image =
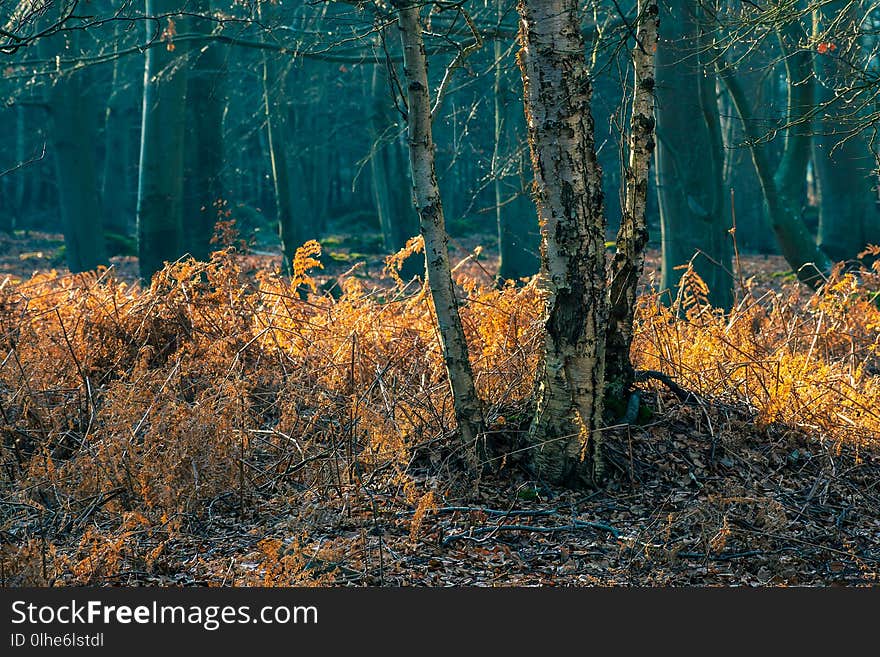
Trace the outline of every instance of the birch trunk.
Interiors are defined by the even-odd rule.
[[[654,92],[655,86],[655,53],[657,49],[659,10],[656,0],[640,0],[638,4],[639,23],[636,43],[632,53],[634,72],[634,93],[629,133],[629,160],[624,172],[625,180],[625,196],[621,223],[617,236],[616,251],[611,267],[611,282],[609,290],[609,319],[606,350],[606,392],[622,399],[633,385],[634,373],[630,358],[630,350],[633,338],[633,324],[638,284],[644,267],[644,253],[648,240],[646,213],[650,163],[655,146]]]
[[[425,246],[427,277],[436,310],[442,349],[454,402],[454,408],[467,468],[473,473],[477,470],[477,442],[483,427],[482,409],[475,388],[463,326],[461,320],[449,263],[448,242],[441,198],[436,178],[431,119],[431,109],[427,73],[427,62],[418,5],[407,0],[398,10],[399,25],[404,56],[404,72],[408,110],[407,116],[410,159],[415,202]]]
[[[603,468],[600,447],[604,379],[606,306],[605,291],[605,220],[601,170],[596,158],[591,104],[592,82],[587,69],[577,0],[520,0],[520,48],[519,58],[524,85],[530,149],[535,177],[535,194],[542,239],[542,262],[541,283],[546,298],[542,371],[538,382],[536,414],[528,434],[536,474],[549,482],[577,486],[592,475],[601,479]]]

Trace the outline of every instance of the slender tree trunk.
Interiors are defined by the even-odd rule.
[[[302,242],[320,237],[321,233],[314,219],[313,200],[309,187],[307,173],[311,163],[309,156],[301,148],[303,128],[302,113],[285,92],[284,102],[287,106],[287,115],[284,134],[287,147],[288,180],[289,192],[293,216],[297,218],[298,231]],[[285,90],[296,86],[290,82],[292,73],[286,77]]]
[[[75,72],[60,70],[52,77],[47,95],[47,103],[50,109],[50,140],[54,155],[67,263],[71,272],[87,271],[107,262],[103,231],[101,206],[95,152],[98,112],[94,102],[89,70]],[[81,54],[79,32],[72,31],[39,40],[42,58],[53,59],[63,51],[68,56]]]
[[[639,21],[636,44],[632,53],[634,72],[634,90],[629,139],[629,160],[625,170],[625,197],[621,223],[616,240],[616,251],[611,267],[611,283],[609,289],[609,318],[606,350],[606,395],[622,399],[633,385],[634,373],[630,358],[637,291],[644,264],[644,252],[649,238],[646,213],[650,163],[655,146],[654,92],[655,88],[655,53],[657,49],[659,10],[656,0],[640,0],[638,4]]]
[[[605,329],[607,314],[605,291],[605,220],[601,170],[596,158],[591,108],[592,82],[586,66],[584,43],[580,30],[581,16],[577,0],[520,0],[520,50],[519,57],[524,85],[529,141],[535,178],[535,193],[542,238],[542,287],[547,300],[544,315],[545,337],[535,417],[528,435],[537,474],[550,482],[578,486],[585,478],[602,476],[603,464],[600,448],[605,357]]]
[[[222,173],[224,152],[223,145],[223,120],[225,83],[223,50],[221,44],[208,43],[192,54],[187,83],[187,107],[189,119],[186,134],[183,222],[185,249],[198,260],[208,260],[211,250],[211,240],[218,215],[216,204],[223,195]],[[195,33],[210,35],[216,25],[210,20],[190,18]],[[192,11],[205,15],[210,14],[212,8],[210,0],[197,0],[193,6]]]
[[[104,228],[107,235],[108,248],[114,253],[127,252],[127,245],[133,229],[136,212],[136,205],[129,182],[129,172],[134,170],[129,156],[131,152],[129,128],[132,117],[136,110],[134,89],[130,88],[130,80],[126,79],[126,57],[114,60],[110,94],[104,118],[104,139],[105,149],[101,187],[101,195],[104,212]],[[114,23],[114,48],[118,49],[123,35],[121,22]]]
[[[146,54],[137,215],[140,276],[147,281],[168,261],[174,261],[183,254],[182,204],[183,184],[184,122],[186,111],[186,71],[182,64],[181,57],[184,44],[174,42],[172,31],[173,19],[163,19],[158,27],[160,34],[164,33],[168,44],[147,49]],[[173,0],[145,0],[147,16],[178,12],[180,5]],[[155,37],[156,24],[152,21],[146,21],[148,40]]]
[[[279,61],[277,55],[264,51],[262,59],[264,117],[266,124],[266,131],[276,206],[277,220],[282,249],[283,270],[289,274],[296,250],[304,241],[300,224],[294,216],[290,191],[289,168],[284,141],[286,133],[286,110],[283,106],[283,86],[285,71]],[[274,14],[265,17],[271,20],[275,18]],[[261,7],[261,18],[266,14]]]
[[[407,121],[414,197],[425,247],[427,277],[437,316],[442,349],[454,401],[454,407],[467,469],[473,473],[477,471],[477,443],[484,425],[481,405],[475,389],[474,381],[449,262],[448,242],[440,193],[436,180],[431,109],[427,72],[427,60],[418,5],[410,0],[403,0],[403,4],[398,5],[398,22],[404,54],[404,74],[407,97],[408,114]]]
[[[492,162],[494,201],[498,231],[499,255],[498,277],[499,281],[529,277],[537,273],[540,264],[538,256],[539,244],[537,218],[528,191],[531,176],[526,176],[526,164],[522,146],[525,136],[524,113],[521,95],[514,84],[514,76],[504,55],[501,39],[494,42],[495,74],[493,95],[494,105],[494,133],[495,143]],[[503,0],[496,0],[498,22],[503,18],[505,6]]]

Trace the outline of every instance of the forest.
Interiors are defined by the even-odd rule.
[[[872,586],[880,577],[880,2],[860,0],[0,0],[0,556],[0,586],[722,586]]]

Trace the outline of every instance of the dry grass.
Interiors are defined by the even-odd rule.
[[[302,550],[322,522],[365,537],[381,511],[416,508],[409,539],[414,540],[445,491],[445,475],[455,455],[447,450],[454,422],[430,301],[424,290],[398,282],[371,289],[353,275],[342,280],[340,297],[316,294],[314,275],[320,248],[312,242],[301,249],[291,280],[266,272],[245,276],[233,251],[218,251],[209,264],[186,260],[168,266],[146,290],[115,280],[109,273],[69,276],[46,273],[21,282],[0,285],[0,579],[6,585],[114,583],[134,574],[172,578],[186,570],[196,584],[326,584],[331,570],[314,565],[341,561],[332,547]],[[880,314],[877,303],[880,275],[876,269],[836,275],[823,292],[803,306],[793,288],[760,294],[745,291],[736,310],[727,317],[705,305],[701,283],[689,276],[675,308],[666,308],[650,293],[641,298],[634,355],[638,367],[663,371],[710,403],[748,408],[758,427],[778,423],[808,431],[815,439],[833,445],[875,446],[880,430]],[[477,379],[491,427],[501,437],[512,437],[527,421],[540,339],[540,295],[533,284],[494,289],[462,266],[457,275],[467,298],[463,313]],[[206,542],[199,530],[207,523],[227,523],[230,534],[247,529],[246,541],[231,552]],[[283,523],[286,539],[259,529],[267,504]]]

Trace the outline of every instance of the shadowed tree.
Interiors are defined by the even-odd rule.
[[[223,165],[223,115],[225,104],[224,50],[221,44],[209,42],[192,47],[188,60],[187,97],[187,125],[185,137],[183,219],[184,249],[197,259],[205,260],[209,257],[211,248],[210,242],[218,214],[217,203],[223,195],[222,171]],[[193,34],[211,35],[215,30],[216,23],[210,19],[212,4],[209,0],[196,0],[192,10],[207,18],[190,17]]]
[[[535,274],[539,267],[539,243],[538,224],[534,205],[529,194],[531,175],[526,158],[524,114],[521,85],[516,84],[516,72],[515,63],[503,47],[500,39],[494,41],[495,74],[493,94],[494,112],[494,146],[492,164],[495,209],[498,229],[499,257],[498,276],[500,280],[525,278]],[[505,13],[505,2],[497,0],[497,16],[500,23]]]
[[[812,159],[818,185],[819,205],[818,245],[834,261],[853,259],[868,244],[880,244],[880,209],[877,202],[877,162],[871,149],[869,138],[870,130],[864,130],[869,107],[858,107],[861,103],[846,91],[852,76],[851,62],[857,60],[862,44],[850,35],[859,33],[862,14],[860,3],[849,0],[837,0],[819,5],[814,11],[814,42],[824,45],[813,56],[816,81],[816,103],[820,110],[814,125]]]
[[[395,119],[395,112],[384,84],[384,78],[381,66],[374,66],[371,73],[371,85],[372,107],[369,124],[371,147],[370,161],[371,189],[382,232],[384,250],[390,253],[395,253],[404,247],[408,239],[419,233],[418,218],[413,206],[412,190],[404,148],[401,144],[400,133],[405,131]],[[405,264],[400,274],[405,280],[423,272],[423,263],[418,263],[415,258],[410,258]]]
[[[771,149],[756,128],[754,110],[733,70],[722,62],[719,66],[719,73],[739,117],[760,185],[767,219],[773,230],[783,256],[802,281],[813,287],[820,286],[831,266],[829,259],[818,247],[802,218],[807,167],[811,156],[811,116],[813,109],[815,81],[813,74],[812,54],[803,42],[805,34],[798,20],[776,28],[776,32],[783,55],[787,82],[787,94],[782,132],[784,136],[783,150],[776,167],[772,165]]]
[[[724,155],[714,73],[704,60],[711,56],[703,34],[703,6],[695,0],[669,0],[663,3],[662,34],[657,53],[657,184],[662,234],[662,270],[661,289],[671,291],[666,299],[673,299],[685,266],[692,262],[695,271],[709,287],[709,300],[717,307],[730,308],[733,298],[729,203],[724,191]]]
[[[145,21],[148,41],[155,42],[146,52],[137,214],[140,277],[147,281],[162,267],[164,262],[178,259],[183,254],[183,204],[184,121],[186,114],[186,72],[181,55],[185,46],[174,42],[178,22],[172,16]],[[146,0],[146,14],[152,16],[173,15],[179,8],[179,3],[169,0]]]
[[[100,190],[95,153],[98,114],[90,71],[64,68],[59,65],[48,79],[46,97],[49,116],[49,139],[55,166],[67,266],[73,272],[88,271],[107,262],[103,230]],[[82,56],[82,33],[76,29],[42,38],[37,42],[42,59],[57,60]],[[45,19],[53,22],[59,18],[63,8],[50,8]]]

